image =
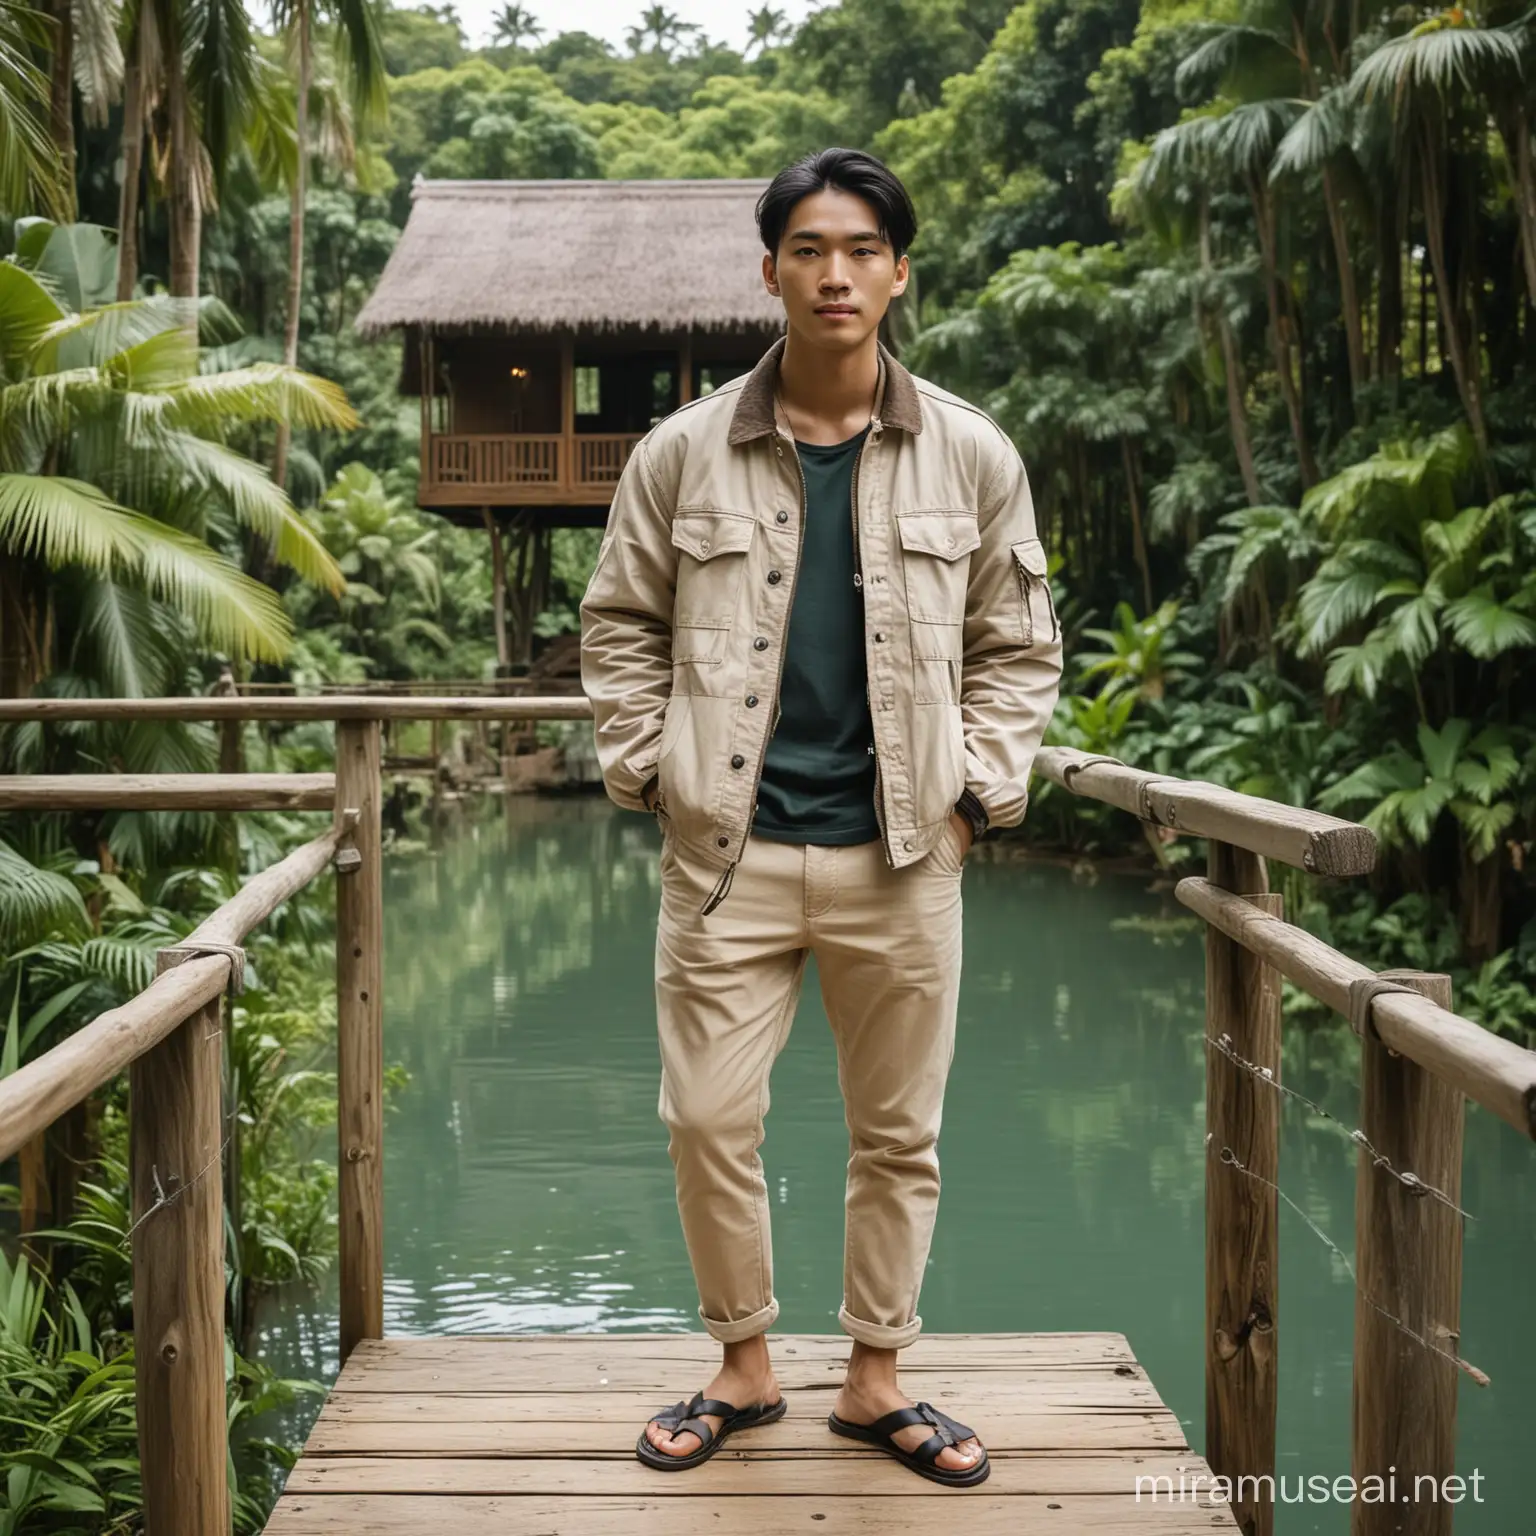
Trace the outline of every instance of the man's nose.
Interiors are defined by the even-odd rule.
[[[821,276],[820,287],[824,290],[845,291],[850,285],[842,257],[834,255],[829,261]]]

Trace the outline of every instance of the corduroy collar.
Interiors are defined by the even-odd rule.
[[[774,397],[785,339],[781,337],[773,345],[748,376],[739,393],[728,432],[728,443],[734,447],[775,431]],[[919,396],[912,376],[883,345],[879,345],[880,377],[876,392],[875,416],[885,425],[916,435],[922,431],[922,416]]]

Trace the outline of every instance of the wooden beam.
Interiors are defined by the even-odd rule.
[[[334,803],[334,774],[191,773],[134,774],[0,775],[0,810],[78,811],[201,809],[215,812],[265,809],[330,810]],[[225,722],[246,718],[239,715],[225,715]]]
[[[1406,1186],[1391,1172],[1411,1173],[1459,1206],[1464,1126],[1464,1095],[1405,1056],[1395,1054],[1368,1028],[1361,1040],[1361,1129],[1384,1165],[1363,1145],[1358,1156],[1356,1202],[1356,1296],[1353,1377],[1352,1472],[1358,1485],[1371,1475],[1412,1490],[1419,1476],[1433,1477],[1437,1489],[1456,1471],[1455,1434],[1459,1371],[1448,1355],[1457,1353],[1462,1271],[1462,1219],[1449,1205]],[[1450,1536],[1454,1505],[1434,1498],[1403,1504],[1356,1501],[1351,1506],[1351,1536]],[[1393,971],[1384,978],[1412,988],[1448,1013],[1453,1002],[1450,976]],[[1443,1353],[1434,1353],[1390,1320],[1395,1318]]]
[[[570,720],[591,718],[591,705],[582,695],[468,698],[432,696],[403,698],[363,695],[325,695],[300,697],[222,698],[199,696],[134,699],[52,699],[0,700],[0,724],[22,721],[187,720],[362,721],[388,718],[411,720],[452,719]]]
[[[1233,1052],[1279,1079],[1281,1064],[1280,978],[1276,972],[1217,929],[1208,929],[1206,937],[1206,1388],[1206,1454],[1213,1471],[1239,1487],[1239,1478],[1274,1478],[1278,1392],[1277,1324],[1278,1206],[1274,1184],[1278,1177],[1280,1108],[1276,1089],[1258,1080],[1209,1041],[1226,1041]],[[1235,890],[1234,897],[1278,918],[1283,899],[1269,893],[1263,860],[1244,850],[1213,841],[1208,852],[1211,883]],[[1242,1485],[1230,1508],[1244,1536],[1271,1536],[1274,1522],[1274,1496],[1261,1497],[1259,1482]]]
[[[1388,992],[1375,998],[1371,1017],[1381,1042],[1432,1072],[1536,1141],[1536,1054],[1410,992]],[[1375,979],[1375,972],[1332,949],[1315,936],[1266,914],[1196,876],[1180,881],[1174,892],[1181,903],[1273,966],[1285,977],[1330,1008],[1349,1017],[1352,986]]]
[[[21,1145],[164,1040],[193,1012],[217,997],[229,983],[231,958],[217,954],[186,960],[124,1004],[106,1012],[0,1082],[0,1161],[14,1154]],[[249,932],[329,864],[342,831],[333,827],[258,875],[182,941],[182,948],[201,942],[238,945]]]
[[[224,1234],[221,1189],[221,998],[218,992],[132,1065],[130,1072],[130,1177],[132,1196],[132,1260],[137,1424],[147,1536],[177,1536],[184,1532],[223,1532],[229,1530],[224,1363]],[[160,955],[162,970],[176,966],[177,956]]]
[[[575,484],[575,451],[574,338],[569,332],[561,336],[560,350],[561,433],[563,438],[559,471],[559,484],[564,488]]]
[[[338,1036],[340,1352],[343,1363],[359,1339],[383,1337],[383,1118],[382,975],[383,909],[381,859],[381,733],[378,721],[346,721],[336,728],[338,818],[355,815],[350,834],[358,858],[338,874],[336,935]]]
[[[1041,748],[1034,763],[1039,774],[1072,793],[1113,805],[1154,824],[1224,842],[1320,875],[1354,876],[1370,872],[1376,861],[1376,836],[1366,827],[1313,811],[1243,794],[1206,782],[1154,774],[1072,748]]]
[[[504,550],[500,524],[490,507],[482,507],[482,514],[490,540],[493,592],[493,630],[499,667],[506,668],[510,660],[506,612],[506,578]]]

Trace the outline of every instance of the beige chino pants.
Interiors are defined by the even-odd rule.
[[[659,1112],[668,1126],[682,1224],[700,1297],[700,1315],[711,1336],[728,1343],[764,1332],[775,1322],[769,1204],[761,1159],[771,1066],[789,1035],[807,955],[814,952],[835,1043],[851,1148],[847,1168],[842,1328],[855,1339],[884,1349],[904,1347],[922,1330],[917,1308],[940,1189],[937,1149],[944,1089],[953,1050],[961,961],[961,838],[951,824],[929,857],[900,871],[890,870],[879,841],[852,847],[795,845],[749,838],[727,899],[706,918],[699,913],[718,875],[664,833],[656,962],[656,987],[662,1072]]]

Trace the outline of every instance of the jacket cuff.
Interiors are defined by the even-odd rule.
[[[956,812],[963,816],[971,827],[973,843],[979,840],[987,830],[990,824],[987,812],[981,801],[968,787],[963,790],[954,808]]]

